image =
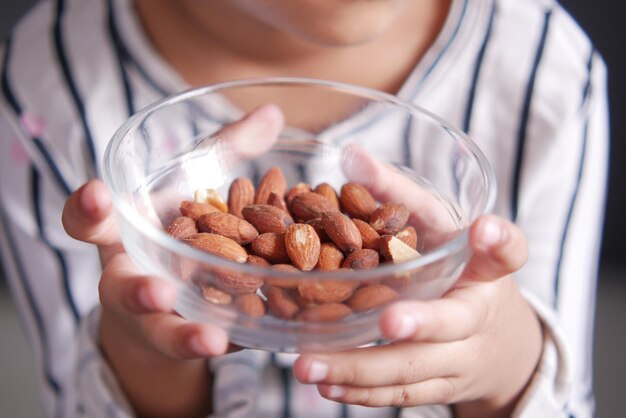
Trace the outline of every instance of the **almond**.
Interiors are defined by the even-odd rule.
[[[294,273],[294,275],[290,277],[270,277],[265,279],[265,282],[270,286],[279,287],[285,289],[296,289],[301,282],[301,277],[302,271],[292,265],[288,264],[276,264],[271,267],[278,271],[289,273]]]
[[[216,273],[214,279],[216,287],[231,294],[239,295],[240,294],[253,293],[263,286],[264,282],[262,278],[242,273]]]
[[[183,216],[175,219],[167,226],[165,230],[167,234],[177,239],[182,239],[187,237],[198,233],[194,220],[188,217]]]
[[[345,215],[339,212],[324,212],[321,217],[323,227],[326,233],[342,252],[349,253],[362,248],[362,237],[357,227],[352,220]]]
[[[370,249],[360,249],[353,252],[347,256],[342,265],[343,268],[360,269],[369,269],[377,267],[379,264],[379,254],[377,251]]]
[[[327,242],[331,241],[329,236],[326,233],[322,224],[322,219],[320,218],[315,218],[307,221],[305,222],[308,224],[312,226],[315,230],[321,242]]]
[[[335,244],[329,242],[321,243],[320,249],[320,253],[318,261],[315,269],[322,271],[330,271],[339,269],[344,259],[344,255]]]
[[[246,206],[248,206],[254,203],[255,189],[250,179],[243,177],[239,177],[232,182],[229,189],[228,200],[228,208],[230,213],[240,218],[242,218],[241,210]]]
[[[293,264],[302,271],[309,271],[313,269],[317,263],[320,253],[320,241],[318,236],[313,227],[307,224],[291,224],[285,233],[285,245],[287,253]]]
[[[250,248],[255,255],[263,258],[271,263],[286,263],[290,261],[289,257],[286,250],[285,243],[284,233],[276,233],[270,232],[261,234],[252,241]]]
[[[203,203],[192,201],[183,201],[180,205],[180,211],[182,215],[190,218],[196,221],[201,215],[209,213],[219,212],[219,209],[207,203]]]
[[[421,256],[419,252],[406,244],[400,239],[392,235],[381,236],[379,245],[380,247],[380,252],[383,258],[394,263],[399,263],[417,258]]]
[[[224,213],[228,213],[228,207],[221,195],[217,190],[213,189],[200,189],[195,191],[194,196],[194,201],[201,203],[207,203],[215,207]]]
[[[247,259],[248,255],[244,248],[231,239],[217,234],[209,233],[197,233],[199,234],[192,235],[184,239],[185,242],[196,248],[217,256],[240,263],[244,263]]]
[[[256,204],[267,204],[270,193],[274,193],[279,196],[283,196],[286,193],[287,183],[283,174],[280,168],[275,166],[268,170],[260,181],[256,194],[254,202]]]
[[[217,304],[230,304],[232,301],[232,297],[230,294],[211,286],[201,286],[201,290],[202,296],[205,300]]]
[[[266,312],[266,308],[263,300],[258,295],[253,293],[248,294],[240,295],[235,300],[234,304],[238,311],[248,316],[253,317],[260,317],[264,316]]]
[[[273,315],[281,319],[290,319],[296,316],[300,309],[291,293],[287,290],[276,287],[270,287],[267,293],[267,302],[269,309]]]
[[[297,195],[293,198],[289,207],[291,213],[295,218],[304,222],[316,218],[321,217],[322,213],[336,211],[336,209],[331,202],[321,195],[313,192],[305,192]]]
[[[369,221],[371,226],[381,235],[391,234],[395,234],[406,225],[410,214],[407,208],[404,204],[389,203],[385,203],[375,210],[372,214]]]
[[[340,303],[327,303],[325,304],[319,305],[312,307],[300,312],[297,316],[297,319],[308,322],[331,322],[340,320],[350,315],[352,311],[347,305]]]
[[[255,255],[248,255],[247,261],[246,262],[253,265],[263,267],[270,267],[271,263],[262,257]]]
[[[350,182],[343,185],[340,194],[340,201],[342,209],[351,216],[351,217],[368,221],[371,215],[377,207],[377,203],[368,190],[360,184],[352,182]]]
[[[411,226],[406,226],[394,235],[401,240],[410,247],[417,250],[417,234],[415,228]]]
[[[293,220],[288,213],[274,206],[265,204],[257,204],[247,206],[242,209],[243,218],[254,226],[260,234],[269,232],[282,233],[286,231],[287,227],[293,223]]]
[[[378,250],[380,235],[374,229],[370,224],[360,219],[352,219],[352,220],[358,229],[361,235],[363,244],[363,248],[369,249]]]
[[[311,186],[307,183],[301,182],[299,183],[298,183],[288,191],[285,198],[287,205],[290,205],[294,197],[299,194],[306,192],[310,192],[312,191]]]
[[[321,183],[315,187],[314,192],[319,194],[325,197],[335,208],[338,212],[340,209],[339,198],[334,188],[330,184],[326,183]]]
[[[233,240],[239,244],[244,245],[249,244],[258,236],[258,232],[254,226],[245,220],[228,213],[217,212],[215,213],[205,214],[200,216],[197,221],[198,228],[200,232],[206,232],[218,234],[224,236]]]
[[[344,280],[314,280],[308,279],[298,284],[298,291],[301,297],[305,300],[315,304],[334,302],[342,302],[348,299],[352,294],[357,286],[354,281]]]
[[[286,204],[283,198],[275,193],[271,192],[268,198],[268,204],[277,207],[282,210],[286,212],[288,211]]]
[[[363,286],[357,289],[351,297],[347,300],[346,304],[355,312],[361,312],[381,306],[398,298],[398,293],[390,287],[380,284],[375,284],[373,285]]]

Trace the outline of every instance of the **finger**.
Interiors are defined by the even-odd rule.
[[[148,345],[154,349],[170,357],[181,359],[189,359],[203,357],[210,357],[225,354],[229,348],[228,336],[225,330],[212,325],[201,323],[192,323],[181,317],[171,314],[158,313],[139,316],[139,327]]]
[[[122,250],[116,222],[114,217],[111,196],[106,186],[99,180],[91,180],[72,193],[65,203],[62,215],[62,221],[65,231],[72,237],[77,240],[98,245],[107,258],[111,255]]]
[[[374,387],[416,383],[436,377],[447,375],[453,371],[458,364],[453,351],[454,347],[449,344],[427,344],[395,343],[390,345],[370,347],[329,354],[302,354],[295,362],[293,368],[295,377],[303,383],[321,383],[331,385],[340,385],[360,387]]]
[[[500,217],[489,215],[480,218],[471,226],[469,237],[469,243],[474,253],[463,273],[462,280],[468,280],[481,281],[497,279],[510,274],[520,269],[525,263],[528,257],[528,249],[527,242],[521,230],[514,224]]]
[[[343,403],[372,407],[382,407],[386,406],[399,407],[407,407],[431,404],[450,404],[456,401],[456,391],[453,378],[433,378],[419,383],[407,385],[398,385],[374,388],[366,388],[335,385],[318,385],[318,390],[321,396],[331,400]]]
[[[453,292],[446,298],[425,302],[414,301],[400,302],[391,305],[382,312],[379,323],[383,336],[390,340],[404,340],[408,339],[423,342],[448,342],[464,340],[476,334],[481,328],[487,316],[487,303],[483,302],[481,297],[466,298],[456,297]]]
[[[345,147],[342,151],[342,168],[348,179],[363,184],[377,200],[385,202],[401,202],[405,204],[411,213],[411,221],[417,229],[429,232],[431,244],[457,229],[444,204],[430,192],[393,167],[376,159],[356,144],[352,144]]]
[[[222,160],[222,164],[229,166],[236,166],[240,160],[253,158],[266,152],[277,140],[281,131],[284,126],[284,116],[280,108],[272,104],[265,104],[248,113],[241,119],[221,129],[213,138],[217,138],[217,143]]]
[[[99,296],[102,305],[115,312],[123,314],[140,314],[162,312],[172,312],[176,299],[176,288],[170,283],[162,279],[141,275],[131,260],[125,253],[114,255],[105,266],[99,285]]]

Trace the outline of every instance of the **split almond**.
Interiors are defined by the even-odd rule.
[[[380,252],[385,259],[394,263],[399,263],[415,259],[421,256],[420,253],[395,236],[389,235],[383,235],[380,240]]]
[[[307,224],[298,223],[290,225],[285,232],[285,245],[287,253],[293,264],[302,271],[309,271],[314,268],[318,261],[320,253],[320,241],[318,236],[313,227]]]

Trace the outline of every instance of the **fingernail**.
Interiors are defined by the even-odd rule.
[[[156,309],[156,305],[147,287],[144,286],[139,289],[138,296],[139,301],[142,306],[146,309],[152,310]]]
[[[194,353],[198,355],[205,355],[208,351],[206,346],[199,335],[193,335],[189,340],[188,342],[189,346]]]
[[[98,209],[93,190],[91,187],[87,186],[82,191],[80,198],[80,204],[84,212],[91,214],[95,213]]]
[[[416,312],[402,314],[397,320],[396,323],[396,327],[394,335],[395,339],[405,339],[411,337],[415,334],[419,321],[417,315],[420,315]]]
[[[335,399],[343,397],[346,393],[346,389],[342,386],[333,385],[329,386],[326,392],[326,395],[328,398]]]
[[[315,383],[324,380],[327,376],[329,368],[327,364],[318,360],[313,360],[309,366],[308,379],[309,383]]]
[[[488,246],[492,246],[497,244],[502,241],[504,234],[501,226],[497,222],[489,220],[484,223],[482,228],[481,235],[481,240],[483,245]]]

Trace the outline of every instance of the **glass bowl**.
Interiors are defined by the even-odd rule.
[[[395,299],[438,299],[455,284],[470,256],[467,227],[478,217],[492,210],[496,194],[494,174],[483,154],[465,134],[434,114],[386,93],[346,84],[302,78],[263,78],[227,82],[194,89],[163,99],[141,110],[122,125],[110,141],[104,157],[104,180],[112,192],[122,242],[139,269],[171,281],[180,287],[175,311],[189,320],[212,323],[228,331],[232,344],[277,352],[336,351],[381,341],[377,320],[382,308]],[[331,271],[300,271],[250,263],[248,259],[227,259],[215,254],[224,248],[219,245],[208,253],[166,232],[169,224],[178,217],[181,201],[193,201],[202,190],[211,190],[227,201],[231,182],[240,177],[248,177],[256,188],[267,171],[274,167],[280,169],[290,190],[302,182],[312,187],[326,182],[340,197],[345,183],[359,183],[370,189],[378,204],[402,204],[411,212],[407,224],[416,230],[417,241],[412,244],[420,255],[388,262],[383,256],[379,265],[370,269],[358,264]],[[275,139],[255,137],[252,129],[243,140],[231,138],[230,128],[252,110],[270,102],[284,113],[284,123]],[[299,287],[326,289],[334,285],[351,287],[352,299],[360,292],[360,301],[340,300],[349,313],[330,318],[305,316],[301,313],[326,301],[313,298],[302,302]],[[269,295],[273,289],[295,301],[297,313],[279,314],[279,308],[264,306],[266,314],[243,314],[238,301],[242,293],[251,293],[265,305],[271,301]],[[258,283],[251,289],[224,294],[223,279]],[[251,244],[243,244],[246,253],[252,253]],[[213,296],[206,289],[223,291]],[[396,235],[394,231],[380,235]]]

